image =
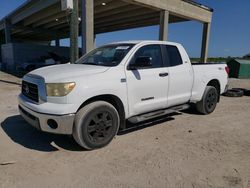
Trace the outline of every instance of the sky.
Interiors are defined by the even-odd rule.
[[[236,56],[241,57],[250,52],[250,0],[197,0],[197,2],[208,6],[214,9],[210,38],[209,49],[209,57],[221,57]],[[187,22],[177,23],[169,25],[169,35],[168,40],[171,41],[181,43],[186,49],[190,57],[199,57],[201,49],[202,29],[202,23],[195,21],[189,21]],[[96,47],[111,42],[129,40],[158,40],[159,25],[150,27],[120,31],[96,35]],[[0,19],[22,4],[26,0],[0,0]],[[69,44],[68,40],[64,40],[60,42],[66,46]]]

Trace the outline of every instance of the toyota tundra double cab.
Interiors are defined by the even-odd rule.
[[[192,104],[196,107],[197,111],[203,114],[209,114],[214,111],[222,93],[226,91],[228,80],[228,67],[224,64],[196,64],[192,65],[188,56],[182,45],[176,43],[160,41],[129,41],[109,44],[95,49],[82,57],[74,63],[62,65],[57,65],[39,69],[29,73],[24,76],[22,84],[22,91],[19,97],[19,110],[21,115],[27,122],[41,131],[58,134],[72,135],[78,144],[84,148],[89,150],[104,147],[110,143],[119,130],[126,129],[126,122],[130,122],[135,123],[144,121],[188,108]]]

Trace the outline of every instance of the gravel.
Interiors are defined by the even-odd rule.
[[[0,71],[0,165],[0,180],[0,187],[89,187],[93,188],[98,187],[140,187],[144,188],[148,187],[191,188],[212,188],[233,187],[246,188],[250,187],[250,97],[246,96],[238,98],[222,97],[220,102],[215,112],[207,116],[199,115],[191,110],[168,117],[161,118],[156,121],[141,125],[137,128],[119,134],[110,145],[102,149],[94,151],[85,151],[80,148],[71,137],[42,133],[31,127],[18,115],[17,104],[17,97],[20,91],[20,79],[4,73]],[[241,80],[231,79],[229,87],[250,89],[250,80]]]

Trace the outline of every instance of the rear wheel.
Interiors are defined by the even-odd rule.
[[[73,134],[74,138],[78,144],[84,148],[89,150],[96,149],[103,147],[109,144],[117,133],[118,131],[120,122],[119,115],[115,107],[108,103],[103,101],[98,101],[89,104],[82,108],[76,115],[74,129]]]
[[[210,114],[214,111],[216,107],[218,102],[218,98],[219,96],[218,92],[215,87],[209,86],[207,86],[204,93],[202,100],[196,104],[196,107],[197,111],[205,115]]]

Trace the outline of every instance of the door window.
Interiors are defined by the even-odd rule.
[[[139,57],[148,57],[152,58],[152,68],[161,68],[163,65],[162,55],[161,50],[161,46],[159,45],[148,45],[146,46],[145,46],[139,49],[135,54],[132,62],[131,63],[131,64],[135,62],[135,60]]]
[[[177,47],[176,46],[166,45],[167,54],[170,67],[178,66],[179,65],[183,64],[183,62],[181,56]]]

